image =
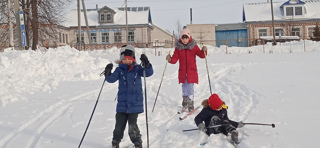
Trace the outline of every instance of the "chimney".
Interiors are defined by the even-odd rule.
[[[98,4],[96,4],[96,10],[98,10]]]
[[[190,24],[192,24],[192,8],[190,8]]]

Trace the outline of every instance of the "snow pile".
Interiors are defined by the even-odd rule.
[[[317,117],[320,111],[319,107],[320,85],[318,78],[320,74],[320,54],[319,49],[320,43],[308,41],[299,41],[273,46],[269,45],[244,48],[234,47],[208,47],[207,65],[210,76],[212,92],[216,93],[229,105],[228,114],[230,118],[236,121],[267,123],[274,123],[276,128],[248,125],[238,130],[241,141],[239,147],[253,148],[262,147],[303,147],[307,146],[314,148],[318,147],[317,141],[320,121]],[[0,54],[0,97],[1,101],[0,114],[0,148],[13,148],[18,147],[35,148],[77,147],[86,127],[104,79],[98,75],[104,70],[105,65],[119,58],[119,49],[113,48],[105,50],[85,51],[78,51],[69,47],[60,47],[55,49],[31,51],[24,51],[6,50]],[[151,148],[199,147],[200,134],[198,131],[182,132],[182,130],[196,128],[193,119],[197,113],[181,121],[176,113],[181,105],[181,86],[178,82],[178,64],[168,64],[165,73],[155,109],[151,113],[166,62],[165,57],[169,51],[173,52],[174,48],[166,49],[136,48],[136,59],[139,64],[140,54],[145,53],[154,67],[154,75],[146,79],[147,89],[148,122],[150,143]],[[118,87],[117,83],[105,83],[89,129],[81,147],[86,148],[110,148],[115,119],[116,97]],[[202,100],[207,99],[210,95],[206,63],[204,59],[197,58],[199,81],[195,86],[195,106],[200,106]],[[227,141],[226,135],[210,135],[209,142],[202,148],[230,148],[234,147]],[[143,146],[147,148],[146,113],[141,113],[138,119],[138,123],[142,136]],[[120,146],[132,148],[132,144],[126,131]],[[161,56],[154,55],[159,52]],[[253,54],[248,54],[250,50]],[[269,54],[270,50],[274,54]]]

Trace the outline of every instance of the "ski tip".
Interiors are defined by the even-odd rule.
[[[182,113],[178,111],[177,114],[181,114]]]
[[[179,117],[180,120],[183,120],[183,118]]]

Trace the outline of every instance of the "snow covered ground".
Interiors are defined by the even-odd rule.
[[[303,41],[283,44],[276,46],[267,45],[263,54],[263,46],[244,48],[233,47],[228,49],[229,54],[225,54],[226,47],[219,48],[209,47],[208,64],[212,91],[220,96],[228,105],[229,117],[236,121],[267,123],[274,123],[276,127],[249,125],[239,129],[241,142],[239,147],[252,148],[299,148],[303,147],[318,148],[318,133],[320,129],[319,109],[320,83],[320,43],[307,42],[305,53]],[[86,127],[104,80],[99,74],[104,70],[105,65],[119,58],[119,50],[115,48],[106,50],[88,51],[78,51],[69,47],[61,47],[56,49],[29,51],[18,51],[7,49],[0,54],[0,148],[69,148],[78,146]],[[154,67],[154,75],[147,78],[148,120],[150,143],[150,148],[192,148],[199,147],[199,131],[182,132],[182,130],[196,128],[193,120],[195,116],[194,114],[182,121],[178,119],[181,115],[176,114],[181,103],[181,87],[177,81],[178,65],[168,64],[154,111],[152,109],[166,62],[165,55],[175,49],[158,49],[163,56],[154,56],[155,49],[138,48],[136,52],[137,60],[142,52],[146,53]],[[110,148],[111,141],[115,120],[115,115],[117,84],[105,83],[89,129],[81,147],[86,148]],[[199,106],[202,100],[207,99],[210,95],[209,85],[205,60],[197,58],[199,78],[199,84],[195,86],[195,105]],[[233,148],[224,135],[211,135],[208,144],[202,148]],[[146,123],[145,112],[139,115],[138,122],[143,138],[143,146],[147,147]],[[132,147],[127,131],[119,147]],[[274,54],[268,54],[271,49]],[[252,50],[252,54],[247,53]]]

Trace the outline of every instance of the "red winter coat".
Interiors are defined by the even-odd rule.
[[[198,83],[198,77],[196,61],[196,55],[201,58],[205,58],[204,52],[198,47],[196,41],[191,38],[193,37],[190,37],[190,39],[189,43],[185,45],[179,40],[176,44],[175,50],[170,62],[168,63],[175,64],[179,59],[179,73],[178,75],[179,83],[185,83],[186,79],[188,80],[188,83]]]

